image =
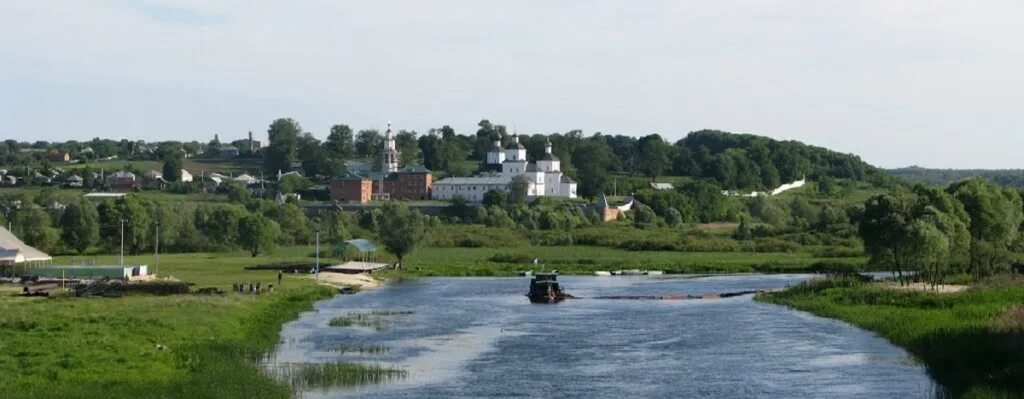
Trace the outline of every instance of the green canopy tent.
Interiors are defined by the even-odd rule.
[[[356,260],[363,262],[376,262],[376,252],[378,248],[372,241],[365,239],[353,239],[344,241],[335,245],[335,252],[342,253],[349,247],[354,248],[359,254],[359,258]]]

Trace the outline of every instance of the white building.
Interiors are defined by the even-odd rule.
[[[502,149],[500,140],[494,142],[494,147],[487,155],[484,169],[490,173],[474,177],[451,177],[434,182],[431,194],[432,199],[449,200],[459,196],[471,202],[481,202],[485,193],[493,189],[503,190],[507,192],[511,190],[510,185],[515,177],[523,177],[527,183],[527,194],[530,198],[543,196],[576,198],[577,183],[562,173],[560,169],[560,160],[553,154],[550,142],[545,145],[545,154],[534,163],[528,163],[526,148],[520,143],[517,135],[513,135],[513,141],[506,149]]]
[[[180,181],[183,182],[192,182],[194,179],[193,175],[186,170],[185,169],[181,169],[181,177]]]

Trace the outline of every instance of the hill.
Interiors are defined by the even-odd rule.
[[[880,169],[868,164],[855,155],[842,153],[796,141],[782,141],[750,134],[737,134],[713,130],[704,130],[691,133],[675,143],[676,153],[673,170],[677,174],[716,180],[724,188],[748,188],[767,189],[806,177],[817,181],[825,177],[865,181],[878,185],[887,185],[892,179]]]

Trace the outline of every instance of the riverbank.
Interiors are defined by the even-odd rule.
[[[135,294],[117,298],[22,298],[13,296],[21,287],[0,287],[0,376],[5,385],[0,397],[123,398],[164,397],[289,397],[291,388],[266,376],[256,365],[259,355],[276,344],[281,326],[318,300],[331,297],[338,290],[319,284],[308,274],[285,274],[283,284],[277,284],[277,270],[244,270],[248,266],[289,263],[313,264],[315,255],[309,247],[282,247],[272,254],[252,257],[246,252],[161,254],[158,268],[152,255],[125,257],[127,264],[146,264],[159,275],[194,284],[193,289],[217,288],[228,294],[158,296]],[[796,272],[813,270],[825,262],[861,263],[861,258],[818,258],[806,253],[693,253],[666,251],[639,251],[583,246],[504,248],[419,248],[406,261],[407,269],[373,275],[383,279],[423,276],[514,276],[521,270],[540,269],[531,262],[535,259],[566,274],[591,275],[593,271],[635,268],[680,272],[744,273],[762,271]],[[242,295],[230,293],[233,283],[275,284],[275,293],[268,295]],[[375,281],[349,281],[347,275],[334,286],[360,285],[369,289]],[[117,264],[116,254],[88,258],[96,264]],[[81,263],[82,258],[58,257],[54,264]]]
[[[330,272],[323,272],[318,275],[320,276],[307,274],[308,278],[315,280],[320,284],[328,286],[336,289],[349,288],[357,288],[361,290],[365,290],[378,288],[382,282],[366,273],[349,274]]]
[[[954,293],[940,293],[889,289],[880,283],[861,283],[851,279],[814,280],[781,292],[759,294],[755,300],[788,306],[820,316],[838,319],[877,333],[897,345],[905,348],[925,364],[933,378],[948,389],[953,397],[985,398],[1024,397],[1024,322],[1020,308],[1024,300],[1024,283],[1016,279],[1009,283],[977,285],[967,290]]]
[[[244,271],[243,266],[281,260],[306,260],[304,254],[283,254],[253,258],[240,253],[162,255],[160,261],[160,274],[195,283],[194,288],[215,287],[229,293],[222,295],[129,295],[119,298],[25,298],[0,295],[0,380],[5,381],[0,397],[63,398],[258,398],[292,397],[291,387],[265,375],[257,365],[259,357],[277,345],[280,327],[319,300],[329,298],[336,292],[302,276],[285,275],[282,284],[276,285],[276,271]],[[230,293],[233,282],[275,283],[273,294],[245,295]],[[126,257],[126,263],[153,263],[152,256]]]
[[[604,247],[577,245],[560,246],[527,246],[511,248],[419,248],[405,259],[405,269],[401,271],[389,271],[383,275],[391,277],[398,276],[514,276],[524,270],[540,271],[557,269],[563,275],[591,275],[596,271],[606,271],[631,269],[654,270],[677,274],[710,273],[810,273],[832,271],[861,270],[865,265],[865,257],[832,258],[816,256],[808,252],[695,252],[673,251],[636,251]]]

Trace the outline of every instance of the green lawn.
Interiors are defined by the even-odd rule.
[[[317,286],[307,277],[289,275],[274,294],[257,296],[230,294],[222,296],[181,295],[175,296],[132,295],[119,298],[20,298],[6,294],[0,297],[0,380],[3,384],[0,397],[58,397],[62,398],[125,397],[289,397],[290,388],[263,375],[253,361],[253,357],[275,346],[281,324],[311,306],[314,301],[331,296],[331,290]],[[304,251],[292,251],[273,256],[252,258],[242,253],[161,255],[160,274],[195,283],[198,287],[215,286],[228,289],[236,281],[269,283],[276,280],[276,273],[269,271],[245,271],[242,266],[279,261],[307,261]],[[154,264],[151,256],[127,257],[126,263]],[[104,256],[100,262],[116,263],[116,256]]]

